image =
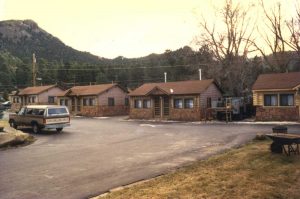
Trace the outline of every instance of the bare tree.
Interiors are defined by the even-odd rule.
[[[278,1],[276,6],[271,9],[267,10],[264,4],[264,0],[261,0],[260,4],[264,14],[265,18],[265,22],[264,24],[266,28],[265,30],[258,29],[259,34],[264,41],[265,45],[258,44],[254,42],[254,44],[260,52],[267,64],[271,69],[272,71],[277,72],[284,72],[288,71],[289,64],[292,60],[292,53],[288,53],[287,49],[292,48],[298,49],[297,48],[298,43],[293,43],[293,40],[299,40],[296,35],[292,35],[289,42],[285,34],[287,26],[291,33],[297,30],[295,24],[294,19],[288,23],[283,19],[281,5]],[[267,51],[264,50],[263,47],[266,47]],[[269,53],[271,52],[271,55],[266,54],[266,52]]]
[[[285,41],[288,46],[292,49],[297,52],[298,56],[300,55],[300,9],[299,5],[296,5],[296,16],[291,18],[291,20],[286,22],[286,24],[290,34],[289,35],[289,39],[288,39]]]
[[[216,61],[217,59],[220,67],[215,69],[215,77],[223,87],[231,94],[240,95],[246,86],[244,84],[246,81],[247,75],[243,74],[247,71],[243,69],[248,61],[247,57],[248,53],[252,52],[251,47],[253,46],[252,35],[254,29],[252,21],[250,18],[249,13],[251,6],[244,8],[239,4],[233,4],[232,0],[226,0],[224,5],[218,18],[220,24],[214,24],[210,27],[208,21],[203,16],[199,26],[202,28],[203,32],[198,39],[198,44],[210,46],[214,54]],[[224,26],[226,30],[221,30],[219,26]]]

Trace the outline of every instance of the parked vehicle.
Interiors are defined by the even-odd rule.
[[[6,101],[1,104],[3,108],[4,107],[6,109],[12,108],[11,107],[11,102],[10,101]]]
[[[49,105],[29,105],[21,108],[20,111],[14,114],[10,114],[9,117],[9,122],[10,126],[17,129],[18,126],[31,126],[34,133],[38,133],[43,129],[56,129],[58,133],[62,131],[64,127],[69,126],[70,126],[70,115],[67,107],[65,106]]]
[[[0,109],[0,119],[3,119],[3,114],[4,116],[3,110]]]

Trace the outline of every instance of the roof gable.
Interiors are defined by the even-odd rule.
[[[292,72],[288,73],[284,73],[268,74],[261,74],[257,79],[252,88],[252,90],[260,90],[285,89],[295,89],[300,83],[300,72]]]
[[[156,86],[145,95],[163,95],[167,94],[167,95],[169,94],[165,91]]]
[[[41,93],[47,91],[52,88],[57,87],[56,85],[47,85],[49,86],[44,86],[28,87],[26,88],[21,91],[20,91],[18,95],[36,95]]]
[[[69,90],[68,92],[64,93],[64,95],[75,96],[82,96],[95,95],[99,95],[104,92],[109,90],[110,89],[114,87],[118,87],[125,92],[126,92],[124,89],[117,84],[100,84],[98,85],[80,86],[75,86],[70,89]]]
[[[157,83],[148,83],[144,84],[128,94],[131,96],[140,96],[152,94],[155,94],[155,92],[159,92],[157,90],[163,94],[171,95],[192,94],[199,94],[206,90],[209,86],[210,85],[214,83],[214,79],[210,79],[206,80],[197,80],[179,81],[175,82]]]

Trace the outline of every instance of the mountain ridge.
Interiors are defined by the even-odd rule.
[[[50,61],[56,60],[60,60],[64,62],[75,61],[82,62],[97,63],[99,60],[98,56],[90,54],[92,53],[79,51],[69,46],[64,43],[58,38],[54,36],[38,26],[38,24],[32,20],[10,20],[0,21],[0,51],[8,51],[14,56],[21,58],[23,60],[29,61],[32,55],[32,53],[36,53],[39,58],[46,59]]]

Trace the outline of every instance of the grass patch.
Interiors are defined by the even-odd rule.
[[[4,120],[0,120],[0,127],[5,127],[9,126],[9,125],[8,121]]]
[[[13,129],[14,128],[10,128],[9,131],[6,129],[7,132],[0,132],[0,150],[3,150],[14,147],[25,146],[30,144],[37,140],[35,138],[35,137],[27,133],[23,133],[22,131]],[[8,121],[4,120],[0,120],[0,127],[9,127],[9,125]]]
[[[255,141],[238,149],[233,149],[223,154],[215,156],[207,160],[200,161],[187,167],[180,169],[174,173],[168,174],[149,181],[126,188],[120,191],[113,192],[101,198],[167,198],[220,198],[224,199],[241,198],[247,199],[257,198],[261,199],[266,198],[271,199],[279,198],[300,199],[300,156],[294,156],[288,157],[284,155],[273,154],[269,151],[270,141],[266,140],[264,141]]]

